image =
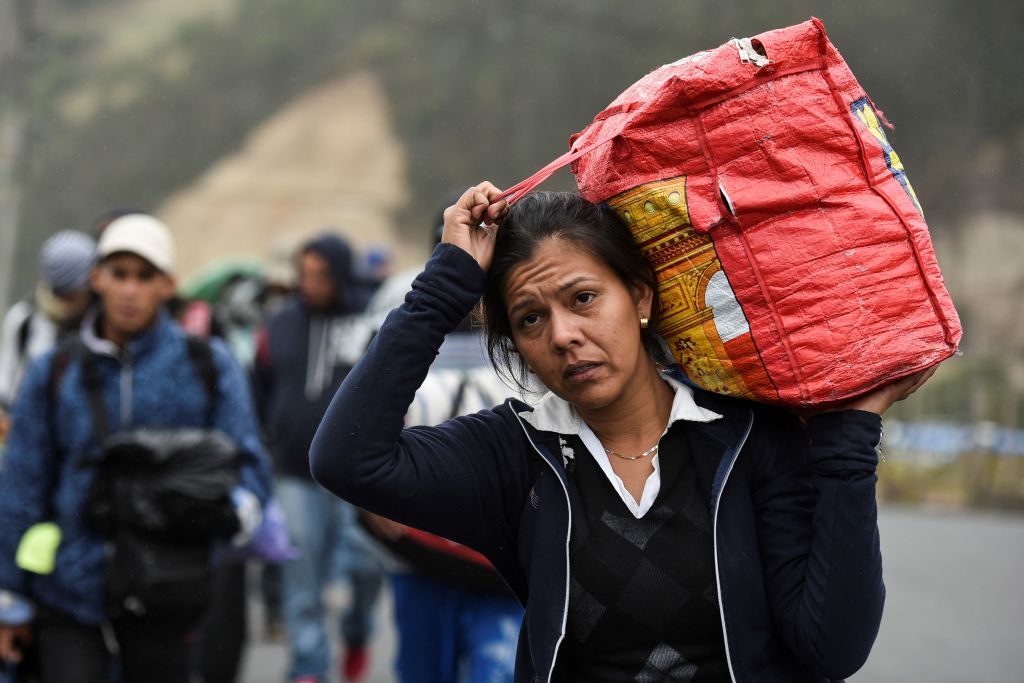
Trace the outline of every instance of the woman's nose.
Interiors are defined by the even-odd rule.
[[[557,350],[562,350],[581,345],[583,340],[583,334],[576,317],[566,312],[552,312],[550,320],[551,342],[553,347]]]

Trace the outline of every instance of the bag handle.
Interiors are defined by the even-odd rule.
[[[613,132],[607,133],[596,140],[574,150],[569,151],[555,159],[530,176],[502,192],[494,201],[507,200],[509,204],[514,203],[546,180],[557,171],[595,149],[611,141],[620,135],[620,130],[614,128]]]

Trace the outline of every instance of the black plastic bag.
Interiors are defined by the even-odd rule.
[[[97,467],[97,475],[86,501],[86,517],[97,531],[112,536],[122,530],[161,538],[188,541],[229,537],[239,529],[230,494],[238,479],[237,450],[233,441],[221,432],[205,429],[138,429],[112,435],[105,440],[102,457],[86,465]]]
[[[211,602],[213,570],[210,544],[205,542],[185,543],[167,540],[151,536],[141,536],[129,531],[120,531],[114,536],[113,551],[106,573],[105,588],[108,617],[117,618],[127,615],[145,617],[199,619]]]

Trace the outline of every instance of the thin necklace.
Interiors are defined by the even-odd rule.
[[[603,447],[606,453],[624,460],[633,461],[645,458],[658,453],[659,444],[655,444],[653,447],[635,456],[630,456],[624,455],[606,447]]]

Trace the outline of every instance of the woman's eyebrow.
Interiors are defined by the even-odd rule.
[[[513,317],[513,314],[519,310],[527,307],[531,305],[534,300],[534,296],[526,296],[510,307],[507,314],[509,318]]]
[[[558,287],[557,293],[560,294],[567,290],[572,288],[581,283],[592,280],[599,283],[598,279],[588,275],[583,275],[572,279]]]
[[[556,294],[561,294],[565,291],[587,281],[600,282],[598,278],[588,275],[583,275],[574,278],[559,286],[556,291]],[[533,304],[535,297],[531,295],[527,295],[508,308],[508,316],[510,317],[520,309],[525,308]]]

